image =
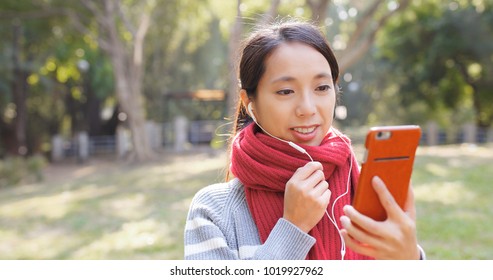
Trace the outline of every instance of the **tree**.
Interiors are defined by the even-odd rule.
[[[7,154],[25,156],[39,151],[39,134],[29,128],[39,121],[31,116],[42,110],[35,106],[30,106],[29,102],[37,93],[30,84],[37,78],[37,72],[53,47],[55,43],[49,39],[52,28],[60,21],[54,17],[59,11],[49,11],[45,10],[33,11],[38,7],[37,3],[13,1],[5,1],[1,3],[0,18],[2,24],[0,30],[3,39],[0,48],[4,50],[0,58],[3,62],[1,70],[0,87],[4,93],[2,98],[6,105],[0,104],[0,112],[6,110],[10,112],[7,117],[0,120],[1,139],[4,145]]]
[[[392,70],[388,72],[391,79],[398,82],[388,86],[396,87],[401,105],[409,107],[419,103],[424,103],[429,113],[424,114],[435,119],[446,110],[463,110],[467,108],[474,113],[474,121],[478,127],[489,128],[493,122],[493,97],[490,90],[493,85],[493,68],[491,64],[490,57],[493,52],[493,44],[490,39],[493,35],[493,3],[484,1],[483,5],[475,6],[470,4],[462,5],[453,5],[437,2],[419,6],[413,5],[406,15],[396,21],[385,31],[386,35],[381,44],[381,52],[383,60],[388,62]],[[450,113],[453,117],[457,119],[457,113]]]
[[[359,16],[354,15],[351,20],[345,18],[341,20],[342,23],[327,28],[335,29],[336,36],[334,40],[328,39],[337,46],[336,50],[341,70],[343,72],[353,65],[365,55],[373,44],[377,34],[392,16],[404,10],[409,4],[410,0],[393,1],[389,9],[386,0],[375,0],[369,4],[365,1],[350,1],[345,4],[340,4],[336,7],[331,7],[332,0],[306,0],[305,5],[311,11],[309,16],[312,22],[321,26],[325,26],[329,17],[340,18],[338,11],[344,12],[348,9],[355,11],[363,11]],[[245,3],[240,0],[237,0],[236,5],[237,14],[229,36],[229,88],[228,109],[229,115],[233,115],[233,111],[237,101],[236,95],[238,90],[238,86],[237,67],[236,62],[239,56],[237,52],[240,45],[243,22],[245,17],[250,14],[254,14],[256,18],[256,25],[262,25],[271,21],[277,17],[280,13],[281,1],[277,0],[271,0],[269,7],[265,7],[264,11],[258,14],[253,11],[249,11],[249,14],[242,12],[241,5]],[[291,4],[288,15],[291,15],[296,8],[296,4]],[[288,6],[287,2],[284,6]],[[344,33],[342,37],[340,33]]]
[[[386,0],[375,0],[371,2],[363,1],[349,1],[346,6],[340,5],[335,8],[331,7],[332,0],[306,0],[306,5],[310,8],[312,21],[320,25],[326,25],[326,19],[330,17],[330,23],[334,22],[333,18],[338,18],[343,22],[339,26],[339,30],[333,31],[336,35],[332,42],[334,48],[336,49],[340,68],[342,73],[362,58],[368,51],[373,44],[378,33],[385,25],[391,17],[405,9],[409,5],[410,0],[393,1],[388,5]]]
[[[233,116],[233,112],[237,101],[238,101],[237,95],[239,88],[238,72],[238,68],[237,61],[241,54],[238,53],[240,47],[242,32],[242,19],[241,4],[241,0],[237,0],[236,10],[237,14],[233,25],[230,33],[228,49],[229,51],[228,63],[229,67],[229,87],[227,100],[229,116]]]
[[[12,58],[13,74],[12,89],[13,99],[16,106],[16,115],[14,119],[14,127],[16,143],[15,151],[20,155],[27,155],[27,128],[26,130],[27,122],[27,106],[26,102],[27,98],[27,87],[25,82],[29,72],[24,69],[20,57],[20,51],[25,48],[21,44],[22,30],[22,25],[18,22],[14,21],[12,25],[12,51],[13,49]]]
[[[330,0],[306,0],[306,5],[310,8],[311,12],[311,18],[312,22],[317,24],[319,25],[323,24],[325,20],[327,17],[328,8],[332,1]]]
[[[153,17],[152,12],[156,5],[157,1],[131,1],[129,5],[124,5],[120,0],[109,0],[99,1],[83,0],[82,4],[88,10],[98,26],[96,40],[101,48],[108,54],[112,63],[117,97],[122,110],[127,114],[133,145],[133,155],[137,161],[143,161],[151,158],[152,154],[145,126],[146,119],[145,106],[142,89],[144,62],[144,53],[145,39]],[[86,19],[80,19],[75,23],[87,34],[93,36],[95,31],[90,28],[91,21]],[[75,10],[72,14],[72,18],[77,19]]]

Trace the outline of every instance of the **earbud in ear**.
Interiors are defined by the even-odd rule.
[[[257,123],[257,121],[253,112],[252,107],[252,102],[250,102],[247,107],[247,109],[251,118]]]

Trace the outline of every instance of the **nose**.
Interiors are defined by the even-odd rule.
[[[300,97],[298,101],[298,105],[296,108],[296,113],[298,117],[305,117],[314,115],[316,112],[316,102],[314,99],[313,93],[309,91],[305,91]]]

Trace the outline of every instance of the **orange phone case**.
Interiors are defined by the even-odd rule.
[[[365,158],[362,164],[361,171],[353,202],[354,208],[365,215],[379,221],[385,220],[387,215],[377,195],[372,186],[371,181],[374,176],[379,176],[383,181],[400,207],[403,208],[406,200],[411,177],[416,150],[418,146],[421,133],[420,127],[415,125],[403,125],[401,126],[388,126],[374,127],[370,129],[367,135],[365,144],[366,150]]]

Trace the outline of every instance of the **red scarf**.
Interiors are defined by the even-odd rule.
[[[275,225],[283,215],[284,193],[286,183],[298,168],[303,166],[310,161],[309,157],[292,148],[288,144],[273,138],[263,133],[258,133],[256,125],[252,124],[243,129],[234,139],[232,149],[231,172],[244,184],[248,207],[257,226],[262,244],[264,243]],[[339,218],[343,214],[342,207],[351,203],[352,192],[359,176],[359,169],[350,147],[350,140],[344,136],[339,137],[331,131],[323,140],[320,146],[312,146],[300,145],[310,154],[314,161],[322,163],[326,179],[329,183],[329,187],[331,191],[331,197],[327,212],[332,216],[332,206],[335,199],[346,191],[350,162],[352,161],[351,180],[349,193],[338,200],[334,212],[338,226],[342,229]],[[308,233],[316,239],[316,243],[308,253],[307,259],[340,259],[341,243],[339,233],[325,214],[320,222]],[[345,259],[366,259],[366,258],[347,249]]]

